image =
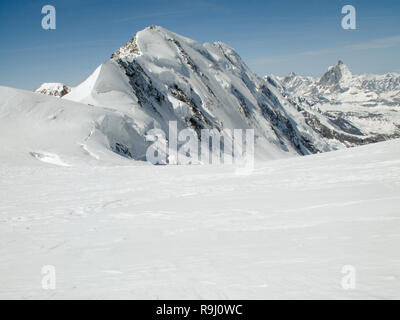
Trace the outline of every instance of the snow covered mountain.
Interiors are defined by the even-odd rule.
[[[11,88],[0,88],[0,125],[1,139],[9,142],[3,150],[8,149],[3,158],[11,157],[11,151],[30,156],[45,162],[64,165],[82,161],[103,160],[114,161],[120,157],[138,160],[146,160],[146,151],[153,142],[145,140],[150,129],[162,129],[168,137],[169,123],[174,120],[177,124],[177,130],[190,129],[196,138],[201,138],[201,129],[212,129],[211,136],[218,136],[231,129],[224,137],[223,145],[236,147],[232,129],[255,129],[255,154],[257,158],[270,159],[328,151],[339,147],[337,141],[328,141],[312,129],[290,101],[284,97],[278,89],[252,73],[235,51],[221,42],[201,44],[157,26],[151,26],[137,33],[132,39],[113,54],[109,60],[99,66],[83,83],[71,89],[62,84],[43,84],[34,94]],[[178,149],[185,143],[180,141]],[[230,153],[232,149],[223,150]]]
[[[137,33],[130,41],[115,52],[110,59],[98,67],[88,79],[65,95],[63,99],[111,109],[130,119],[125,134],[126,138],[121,142],[135,159],[143,159],[143,151],[149,146],[144,137],[147,131],[154,128],[160,128],[168,132],[168,121],[177,121],[179,130],[183,128],[190,128],[199,136],[201,129],[216,129],[218,133],[227,128],[234,129],[254,129],[257,154],[270,159],[299,154],[307,154],[335,149],[339,147],[337,142],[323,139],[320,134],[311,129],[303,117],[276,88],[251,72],[239,56],[232,48],[220,42],[201,44],[157,26],[151,26]],[[117,125],[114,119],[107,119],[102,124],[113,123]]]
[[[391,139],[400,137],[400,74],[390,73],[383,75],[353,75],[349,69],[343,62],[339,61],[336,66],[329,67],[328,71],[320,78],[298,76],[292,73],[285,77],[266,76],[265,80],[280,90],[282,94],[292,101],[303,115],[306,121],[315,131],[319,132],[326,138],[338,140],[347,146],[352,146]]]
[[[45,94],[51,96],[60,97],[60,98],[67,94],[71,91],[71,88],[70,88],[64,84],[60,83],[44,83],[34,91],[40,93]]]

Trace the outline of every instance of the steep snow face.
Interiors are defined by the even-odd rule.
[[[219,133],[226,129],[254,129],[256,152],[258,156],[271,159],[300,154],[307,154],[340,148],[340,143],[333,141],[328,142],[307,125],[303,117],[289,101],[282,96],[281,92],[252,73],[235,51],[221,42],[201,44],[157,26],[152,26],[137,33],[130,41],[115,52],[109,60],[97,68],[89,78],[63,98],[69,100],[113,109],[133,119],[131,125],[132,131],[144,141],[145,133],[150,129],[159,128],[168,133],[168,121],[178,121],[178,130],[189,127],[199,138],[201,129],[216,129]]]
[[[326,139],[339,141],[346,146],[352,146],[385,140],[400,137],[400,74],[390,73],[383,75],[353,75],[343,62],[339,61],[337,65],[329,68],[327,72],[319,79],[291,74],[286,77],[265,76],[265,81],[274,85],[279,91],[296,105],[298,110],[303,114],[305,120],[316,132],[320,132]]]
[[[40,93],[51,96],[59,97],[60,98],[67,94],[71,91],[70,87],[69,87],[62,83],[43,83],[40,87],[35,90],[35,92]]]

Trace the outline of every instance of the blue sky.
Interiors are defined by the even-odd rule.
[[[79,84],[100,64],[109,58],[114,51],[129,40],[138,31],[150,25],[159,25],[200,42],[224,41],[235,49],[254,72],[261,76],[267,73],[283,75],[293,71],[299,74],[318,76],[339,59],[343,60],[354,73],[383,73],[391,71],[400,72],[400,1],[396,0],[256,0],[237,1],[232,0],[64,0],[2,0],[0,6],[0,85],[32,90],[44,82],[62,82],[73,86]],[[357,9],[357,30],[345,30],[341,28],[341,8],[348,3]],[[56,7],[57,30],[42,30],[41,25],[41,8],[48,3]]]

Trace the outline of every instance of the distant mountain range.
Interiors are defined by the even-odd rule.
[[[346,146],[352,146],[385,140],[400,137],[400,74],[392,73],[381,75],[353,75],[343,62],[339,61],[336,66],[329,67],[328,71],[320,78],[299,76],[292,73],[285,77],[266,76],[265,80],[273,85],[298,108],[310,126],[326,138],[338,140]]]

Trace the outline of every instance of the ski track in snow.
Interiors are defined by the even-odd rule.
[[[83,298],[160,299],[266,299],[284,298],[355,299],[400,298],[400,162],[400,139],[388,142],[335,152],[292,159],[257,163],[253,173],[245,176],[236,174],[235,168],[230,166],[103,166],[76,165],[68,167],[45,164],[41,166],[24,166],[0,165],[0,298],[45,299]],[[57,278],[57,290],[43,290],[41,268],[45,265],[55,265]],[[356,269],[356,290],[344,290],[341,286],[343,265],[353,265]]]

